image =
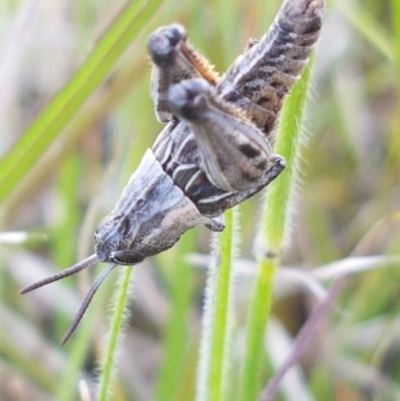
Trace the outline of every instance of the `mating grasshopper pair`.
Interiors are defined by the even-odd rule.
[[[100,261],[111,263],[94,282],[71,326],[61,342],[66,342],[77,326],[100,284],[115,266],[136,264],[173,246],[184,232],[202,223],[212,231],[224,230],[223,212],[242,202],[260,191],[279,175],[285,166],[284,158],[273,154],[268,140],[285,96],[298,79],[306,64],[320,33],[323,7],[323,0],[286,0],[269,30],[259,41],[250,41],[245,51],[220,79],[206,59],[195,51],[188,41],[185,30],[181,25],[175,24],[157,29],[149,39],[148,48],[153,64],[151,80],[151,91],[158,120],[167,124],[151,149],[147,150],[139,166],[130,179],[113,211],[107,216],[95,231],[95,254],[62,272],[24,288],[20,293],[25,293],[73,274]]]

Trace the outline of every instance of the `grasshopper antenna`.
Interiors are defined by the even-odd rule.
[[[107,268],[103,270],[92,285],[82,304],[71,325],[65,334],[60,343],[62,346],[66,343],[77,327],[82,318],[86,311],[93,297],[103,281],[107,276],[117,265],[115,264],[110,264]]]
[[[27,286],[20,291],[20,294],[24,294],[48,284],[59,280],[72,275],[95,264],[95,263],[99,261],[98,255],[94,254],[69,268],[66,269],[54,275]]]

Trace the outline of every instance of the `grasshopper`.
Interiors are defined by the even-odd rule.
[[[153,64],[151,78],[151,94],[154,102],[156,118],[166,125],[151,148],[146,151],[140,165],[131,177],[114,209],[100,224],[94,232],[95,253],[72,267],[22,289],[20,293],[25,293],[78,272],[98,262],[108,262],[108,266],[96,279],[61,343],[65,343],[77,327],[96,291],[110,271],[118,265],[134,265],[173,246],[185,231],[202,224],[214,232],[224,230],[223,212],[261,191],[282,172],[286,164],[281,156],[273,154],[269,140],[285,96],[296,82],[307,63],[321,31],[323,0],[285,0],[269,31],[258,41],[250,41],[246,48],[222,77],[215,73],[211,65],[188,41],[185,29],[179,23],[157,29],[149,38],[148,49]]]

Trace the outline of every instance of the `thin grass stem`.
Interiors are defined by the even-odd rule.
[[[240,380],[239,401],[252,401],[257,399],[260,388],[260,370],[262,361],[264,332],[271,312],[273,289],[273,282],[279,261],[280,255],[286,241],[290,225],[290,205],[297,179],[301,143],[303,139],[301,125],[307,98],[307,92],[310,80],[312,62],[310,62],[299,81],[292,90],[283,107],[274,151],[286,158],[287,166],[279,178],[270,184],[267,195],[262,226],[257,241],[258,249],[256,249],[258,264],[257,274],[250,306],[243,371]]]
[[[233,279],[232,270],[232,260],[234,256],[235,241],[234,237],[236,229],[235,216],[237,209],[225,211],[225,231],[218,236],[214,252],[212,264],[210,268],[206,291],[202,339],[198,377],[197,396],[197,401],[217,401],[225,399],[227,388],[230,356],[228,346],[230,342],[232,324],[231,319],[231,310]]]
[[[99,388],[98,401],[107,401],[111,392],[112,380],[113,374],[116,370],[115,366],[116,364],[116,354],[118,342],[123,328],[124,320],[126,316],[126,309],[129,292],[130,280],[132,269],[131,267],[126,267],[122,275],[118,290],[116,294],[116,301],[112,316],[111,327],[109,333],[109,337],[106,348],[102,371],[100,377],[100,383]]]

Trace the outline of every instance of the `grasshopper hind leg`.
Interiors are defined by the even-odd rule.
[[[175,117],[169,108],[168,99],[168,91],[170,86],[178,83],[183,80],[198,77],[202,77],[208,81],[211,85],[216,85],[219,75],[215,72],[213,67],[209,61],[197,51],[194,48],[187,39],[187,34],[185,28],[177,23],[158,28],[150,37],[148,43],[148,51],[152,62],[151,85],[151,95],[154,103],[156,116],[159,121],[165,123],[170,121]]]
[[[269,167],[263,176],[256,185],[252,188],[246,191],[240,193],[234,194],[221,201],[221,206],[225,209],[231,208],[241,203],[247,199],[251,197],[263,189],[279,176],[286,166],[286,163],[283,157],[273,154],[271,157],[271,163]]]
[[[226,193],[222,192],[215,193],[207,197],[197,200],[196,204],[200,212],[201,213],[206,216],[219,216],[226,210],[239,204],[253,196],[268,186],[271,182],[277,178],[284,169],[286,165],[285,160],[281,156],[273,154],[271,157],[271,163],[269,167],[265,172],[263,176],[255,186],[248,190],[237,193],[227,192]]]
[[[169,105],[174,114],[187,125],[191,132],[195,135],[201,159],[201,168],[206,174],[210,182],[216,187],[227,192],[241,192],[249,190],[257,185],[269,168],[272,154],[269,142],[264,138],[262,133],[247,117],[240,109],[229,103],[222,101],[212,86],[206,80],[199,78],[183,81],[179,84],[173,86],[169,92]]]

